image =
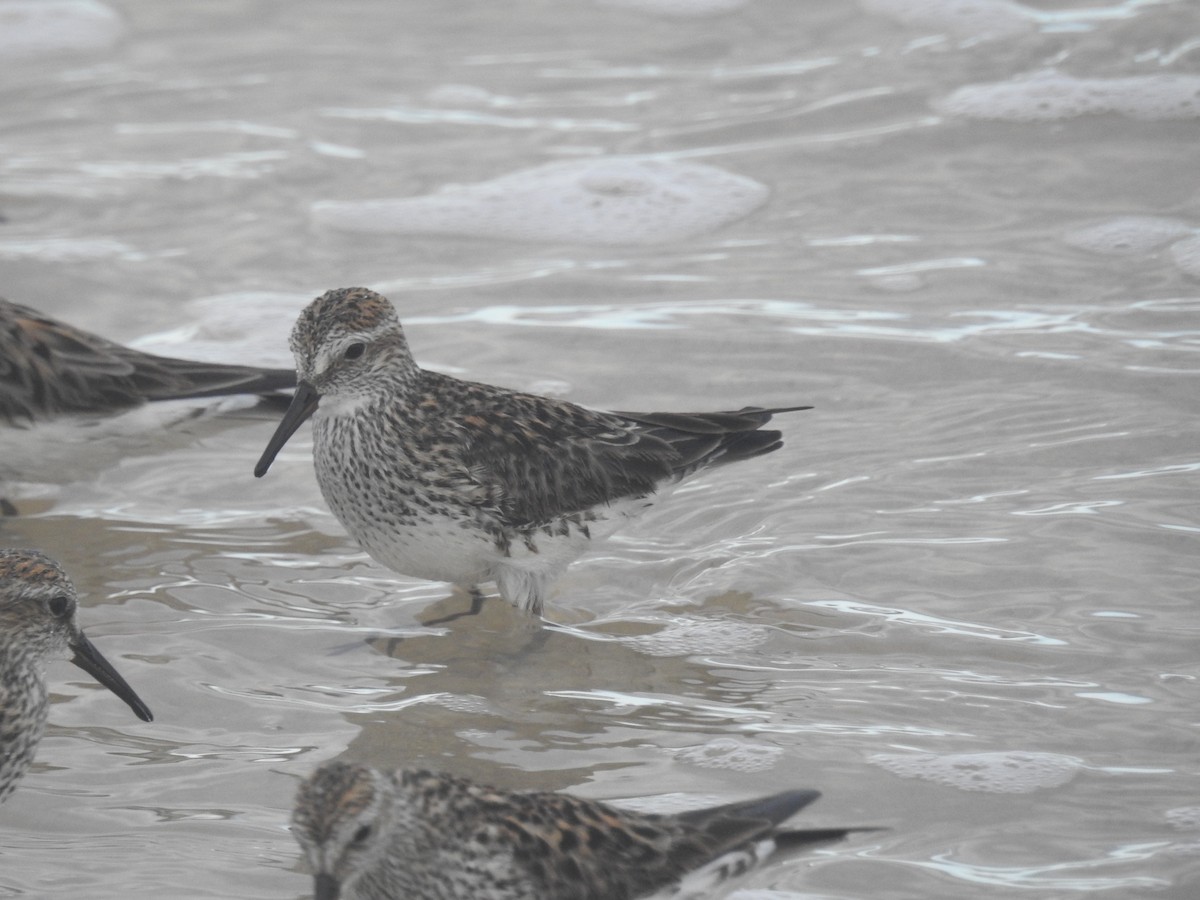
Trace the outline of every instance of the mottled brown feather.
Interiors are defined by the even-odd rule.
[[[148,401],[208,397],[243,393],[264,394],[295,387],[295,374],[292,370],[218,364],[163,357],[137,351],[47,317],[30,308],[0,298],[0,420],[20,424],[69,413],[109,413],[136,406]]]

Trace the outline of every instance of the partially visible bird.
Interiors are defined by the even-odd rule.
[[[130,437],[137,436],[141,445],[153,430],[156,441],[167,435],[180,420],[192,418],[197,411],[166,408],[116,415],[142,406],[150,401],[183,400],[241,394],[272,395],[295,386],[295,372],[289,369],[270,369],[185,360],[148,354],[115,343],[43,315],[30,308],[0,299],[0,481],[57,481],[126,457],[131,451]],[[17,509],[0,495],[0,514],[14,515]]]
[[[559,793],[503,791],[444,774],[413,770],[383,772],[366,766],[337,762],[322,766],[300,785],[291,825],[314,876],[315,900],[622,900],[700,897],[727,879],[748,871],[773,853],[840,839],[859,828],[784,829],[780,824],[820,796],[815,790],[793,790],[758,799],[671,815],[640,814]]]
[[[467,381],[418,367],[392,305],[385,297],[363,287],[331,290],[312,302],[300,315],[289,338],[299,378],[293,401],[257,464],[255,475],[263,476],[287,440],[308,417],[313,416],[315,471],[326,501],[354,539],[378,562],[404,575],[471,586],[495,580],[502,596],[515,606],[540,614],[549,586],[588,545],[649,504],[655,493],[701,469],[768,454],[782,446],[780,431],[761,429],[776,414],[810,407],[757,408],[708,413],[642,413],[593,411],[570,402]]]
[[[71,660],[123,700],[143,722],[153,721],[151,711],[85,635],[76,622],[77,593],[60,564],[36,550],[4,549],[0,551],[0,803],[8,796],[31,763],[47,722],[48,704],[45,670],[48,659],[72,653]]]
[[[30,308],[0,298],[0,421],[12,425],[22,425],[68,413],[110,413],[134,407],[149,401],[267,393],[288,389],[295,385],[294,371],[202,362],[158,356],[131,349],[43,315]]]

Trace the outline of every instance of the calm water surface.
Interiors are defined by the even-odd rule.
[[[332,757],[443,768],[508,787],[557,789],[664,810],[804,785],[824,792],[809,821],[890,827],[770,868],[742,886],[744,899],[1194,897],[1200,890],[1198,399],[1200,283],[1188,242],[1200,226],[1197,98],[1168,117],[1125,111],[1009,121],[946,113],[943,101],[964,85],[1008,82],[1052,66],[1076,79],[1198,75],[1200,16],[1195,2],[968,4],[939,17],[937,4],[748,2],[716,17],[674,17],[586,0],[444,3],[107,2],[60,7],[87,20],[70,49],[7,46],[0,102],[3,293],[122,341],[146,338],[174,353],[281,363],[294,312],[325,288],[367,283],[395,299],[419,360],[450,372],[618,409],[679,409],[810,402],[815,410],[780,418],[788,444],[772,456],[699,478],[571,569],[543,628],[493,600],[479,617],[430,628],[421,623],[467,607],[448,587],[394,577],[359,554],[320,500],[304,439],[294,441],[262,482],[250,473],[279,413],[265,409],[127,428],[123,439],[91,439],[9,489],[23,514],[0,524],[4,544],[36,545],[62,560],[86,596],[84,625],[157,713],[149,727],[67,665],[53,667],[56,702],[37,768],[0,812],[0,896],[63,898],[299,898],[310,889],[285,826],[297,779]],[[423,234],[358,234],[327,227],[314,203],[417,196],[551,162],[621,154],[706,164],[767,186],[766,202],[731,224],[685,240],[618,245]],[[1125,215],[1170,217],[1172,239],[1148,240],[1144,223],[1105,249],[1078,236]]]

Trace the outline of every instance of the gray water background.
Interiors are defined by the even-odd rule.
[[[0,93],[0,265],[4,295],[121,341],[286,365],[286,330],[305,300],[331,287],[366,283],[392,296],[420,361],[461,375],[617,409],[683,409],[808,402],[816,409],[778,419],[788,442],[775,455],[698,478],[569,570],[541,629],[496,599],[479,616],[432,629],[420,622],[467,607],[448,587],[394,576],[358,553],[318,496],[303,432],[262,482],[250,471],[279,413],[260,409],[135,431],[113,450],[97,441],[9,491],[23,515],[0,524],[4,544],[38,546],[62,560],[85,595],[82,622],[158,716],[146,726],[66,663],[51,668],[56,700],[37,766],[0,813],[0,898],[308,897],[286,822],[297,779],[332,757],[441,768],[508,787],[559,789],[661,811],[806,785],[823,791],[807,822],[890,827],[766,869],[742,885],[744,899],[1194,897],[1200,888],[1197,426],[1200,283],[1162,246],[1104,255],[1071,244],[1070,234],[1118,216],[1173,216],[1200,227],[1198,119],[1105,114],[1012,123],[943,115],[937,103],[962,85],[1008,80],[1051,64],[1082,78],[1197,73],[1200,13],[1196,3],[1037,3],[1037,22],[1007,37],[953,20],[906,21],[869,4],[756,0],[716,17],[674,18],[578,0],[170,3],[110,0],[115,32],[100,47],[9,56]],[[718,166],[769,186],[767,203],[733,225],[680,243],[628,246],[335,232],[313,221],[313,202],[418,195],[554,160],[648,153]]]

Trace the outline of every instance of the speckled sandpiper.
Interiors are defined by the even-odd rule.
[[[540,614],[548,587],[593,539],[611,533],[622,521],[648,505],[655,492],[701,469],[766,454],[782,446],[781,432],[761,429],[776,413],[808,409],[804,406],[691,414],[594,411],[566,401],[465,381],[417,366],[393,306],[385,297],[363,287],[331,290],[312,302],[300,315],[289,338],[299,377],[295,397],[257,464],[255,475],[263,476],[286,441],[309,416],[314,417],[314,468],[325,500],[354,539],[379,563],[405,575],[468,586],[495,581],[503,597],[517,607]]]
[[[152,721],[152,714],[140,698],[83,633],[76,621],[77,593],[60,564],[36,550],[0,549],[0,802],[8,796],[31,763],[45,727],[49,707],[44,669],[49,658],[73,653],[71,660],[123,700],[142,721]]]
[[[779,825],[820,796],[815,790],[793,790],[758,799],[671,815],[640,814],[559,793],[503,791],[444,774],[412,770],[382,772],[366,766],[337,762],[321,767],[301,784],[291,824],[314,876],[315,900],[624,900],[705,896],[723,880],[742,874],[774,853],[839,839],[860,828],[783,829]]]

